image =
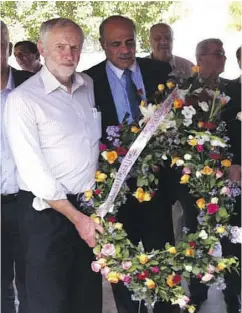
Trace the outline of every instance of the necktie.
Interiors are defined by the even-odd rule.
[[[125,80],[125,85],[128,98],[131,112],[133,120],[138,120],[140,113],[139,106],[141,99],[138,93],[136,86],[133,81],[131,75],[131,70],[127,69],[125,69],[123,75],[123,76]]]

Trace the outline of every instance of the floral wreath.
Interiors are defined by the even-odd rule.
[[[170,78],[165,85],[159,84],[154,99],[154,103],[147,103],[141,100],[140,109],[142,117],[138,123],[127,124],[127,119],[120,126],[111,126],[107,128],[107,144],[100,144],[101,151],[99,169],[96,173],[96,184],[94,189],[85,192],[81,199],[81,206],[93,219],[104,227],[104,233],[97,236],[97,244],[93,251],[97,259],[90,264],[94,272],[99,272],[111,283],[123,282],[133,293],[132,298],[139,301],[144,300],[147,305],[153,306],[157,300],[170,301],[191,313],[195,312],[195,306],[191,304],[181,285],[182,279],[189,280],[191,276],[195,276],[203,283],[208,285],[215,284],[221,289],[225,289],[224,274],[226,270],[237,270],[237,261],[235,257],[226,258],[215,256],[213,252],[223,236],[228,236],[233,243],[241,242],[241,229],[228,224],[229,218],[232,213],[236,195],[240,195],[240,189],[226,178],[226,173],[231,165],[232,155],[229,151],[229,139],[226,135],[226,124],[219,119],[221,111],[230,98],[216,88],[211,89],[205,81],[201,81],[197,67],[193,67],[195,72],[191,81],[180,81]],[[139,202],[150,201],[156,190],[158,183],[157,170],[164,160],[171,159],[171,165],[182,169],[181,184],[186,184],[197,201],[194,209],[198,210],[198,228],[196,233],[189,233],[185,228],[183,239],[174,246],[167,243],[164,250],[145,252],[142,243],[136,247],[129,240],[122,224],[117,221],[115,217],[119,207],[126,202],[127,196],[130,191],[126,181],[132,176],[137,177],[137,190],[132,194]],[[128,173],[115,200],[109,209],[108,214],[100,214],[100,208],[104,205],[117,176],[119,168],[132,145],[141,135],[145,127],[161,107],[163,102],[175,90],[175,97],[172,101],[172,107],[169,113],[163,118],[155,132]]]

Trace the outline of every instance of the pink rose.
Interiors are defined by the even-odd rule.
[[[130,283],[132,279],[132,277],[127,275],[127,276],[124,277],[123,282],[127,284],[131,284]]]
[[[218,169],[215,171],[216,177],[216,178],[220,178],[224,175],[223,172]]]
[[[115,254],[116,250],[114,245],[112,244],[105,244],[102,249],[101,252],[103,255],[108,256],[113,256]]]
[[[187,175],[191,174],[191,169],[187,167],[184,167],[183,172],[183,174],[187,174]]]
[[[158,266],[155,266],[151,268],[152,273],[158,273],[160,270]]]
[[[106,151],[107,150],[107,146],[104,144],[100,144],[99,149],[101,152]]]
[[[130,261],[123,261],[122,264],[122,268],[125,270],[129,270],[132,265],[132,262]]]
[[[101,266],[98,262],[94,261],[91,263],[91,267],[94,272],[99,272],[101,268]]]
[[[219,210],[219,206],[216,204],[210,203],[207,205],[208,213],[209,214],[211,215],[215,213]]]
[[[107,277],[108,273],[109,275],[110,269],[110,268],[106,266],[107,267],[102,268],[101,270],[101,274],[105,277]]]
[[[222,188],[220,192],[220,194],[225,195],[230,195],[231,191],[230,193],[230,188],[225,186],[225,187]]]
[[[203,145],[197,145],[196,147],[198,152],[203,152],[204,150],[204,149]]]

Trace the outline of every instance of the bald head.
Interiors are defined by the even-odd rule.
[[[5,75],[8,70],[8,59],[11,54],[12,45],[9,41],[9,33],[7,25],[2,21],[0,21],[1,23],[1,56],[0,54],[1,62],[1,75]]]
[[[173,33],[172,28],[167,24],[163,23],[159,23],[154,25],[153,25],[150,30],[150,43],[152,51],[152,57],[155,59],[163,61],[169,62],[172,56],[173,40]]]

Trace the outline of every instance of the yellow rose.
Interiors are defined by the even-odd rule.
[[[98,182],[104,182],[106,180],[107,176],[106,174],[99,172],[101,171],[96,171],[95,177],[95,181]]]
[[[193,306],[191,306],[188,308],[188,312],[190,313],[194,313],[196,310],[197,309]]]
[[[110,272],[107,276],[107,280],[111,283],[118,283],[119,281],[119,279],[120,275],[116,272]]]
[[[173,104],[173,107],[176,109],[182,108],[183,104],[183,100],[181,99],[176,99]]]
[[[140,105],[142,107],[144,107],[146,105],[146,101],[145,100],[141,100]]]
[[[114,228],[120,230],[122,230],[123,226],[123,224],[118,222],[119,223],[114,223]]]
[[[225,227],[224,226],[220,226],[216,228],[216,232],[220,234],[225,232]]]
[[[205,207],[206,202],[205,202],[204,198],[201,198],[197,200],[196,203],[197,207],[200,209],[204,209]]]
[[[200,172],[200,173],[205,175],[209,175],[213,174],[214,170],[213,172],[213,169],[208,166],[205,166]]]
[[[200,71],[199,66],[196,65],[192,67],[192,72],[195,73],[199,73],[199,69]],[[190,313],[190,312],[189,311],[189,313]]]
[[[227,159],[221,161],[222,166],[227,167],[231,167],[231,161]]]
[[[93,194],[93,191],[91,190],[84,192],[84,196],[86,201],[88,201],[92,198]]]
[[[107,260],[103,258],[101,258],[97,260],[97,263],[101,265],[102,269],[103,268],[107,266]]]
[[[141,129],[135,126],[132,126],[131,128],[131,132],[136,133],[140,132]]]
[[[217,266],[217,270],[220,271],[224,270],[226,267],[226,265],[224,263],[220,262]]]
[[[149,259],[147,255],[143,254],[142,254],[137,258],[139,258],[139,262],[142,264],[146,264],[147,263]]]
[[[197,145],[197,141],[194,137],[193,139],[188,140],[188,144],[192,146],[196,146]]]
[[[170,89],[174,88],[175,86],[175,85],[172,81],[168,81],[166,84],[166,86]]]
[[[163,84],[159,84],[158,87],[159,92],[160,91],[164,91],[165,87],[165,85]]]
[[[105,160],[107,160],[109,164],[113,164],[116,160],[118,157],[118,155],[116,151],[104,151],[103,153],[102,151],[102,156],[103,156]]]
[[[168,275],[167,280],[167,285],[170,287],[174,287],[176,285],[173,281],[174,275]]]
[[[101,218],[96,215],[97,214],[92,214],[90,217],[92,220],[98,224],[101,224]]]
[[[204,122],[200,121],[198,123],[198,127],[201,128],[204,126]]]
[[[181,177],[180,184],[187,184],[190,178],[190,175],[186,174],[185,174]]]
[[[141,202],[146,201],[150,201],[151,199],[151,195],[149,193],[145,192],[144,191],[142,188],[138,188],[134,194],[134,195],[140,203]]]
[[[192,248],[188,248],[187,250],[186,248],[185,254],[186,256],[190,256],[193,257],[195,253],[193,249]]]
[[[156,285],[155,286],[155,282],[151,279],[146,279],[145,285],[150,289],[154,289]]]
[[[173,159],[172,157],[171,167],[175,166],[173,165],[176,164],[177,161],[181,159],[178,157],[174,157]]]
[[[177,252],[175,247],[173,246],[171,247],[167,250],[167,251],[171,253],[172,254],[176,254]]]

